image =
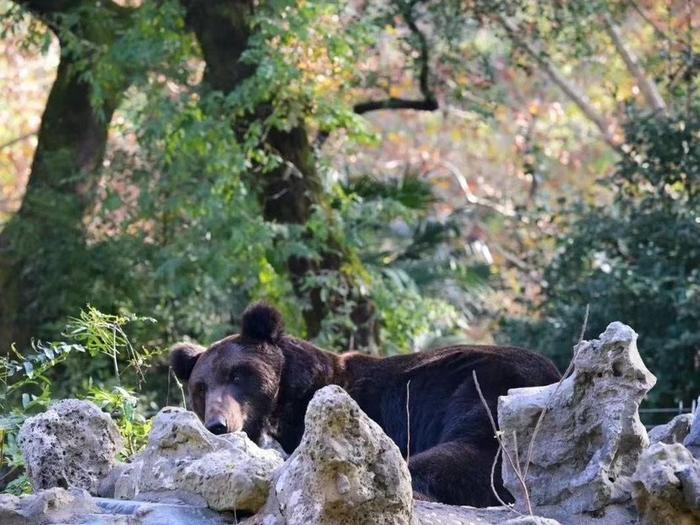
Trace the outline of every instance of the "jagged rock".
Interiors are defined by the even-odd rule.
[[[668,444],[679,443],[683,443],[683,441],[689,433],[693,416],[690,414],[680,414],[664,425],[659,425],[651,429],[648,433],[650,444],[659,442]]]
[[[700,459],[700,398],[699,396],[696,406],[695,414],[688,433],[683,442],[684,445],[696,459]]]
[[[645,525],[691,525],[700,523],[700,461],[696,460],[684,446],[677,444],[656,443],[647,449],[640,458],[637,470],[632,477],[634,500],[640,515],[640,524]]]
[[[69,399],[55,403],[46,411],[26,420],[19,433],[18,439],[25,461],[27,473],[35,490],[56,487],[69,488],[73,487],[85,489],[92,493],[96,493],[100,481],[112,468],[116,463],[116,457],[123,447],[123,443],[117,428],[110,416],[88,401]]]
[[[161,499],[176,490],[181,495],[197,495],[213,510],[257,511],[266,500],[273,471],[283,463],[281,456],[275,450],[263,450],[249,440],[245,433],[240,432],[216,436],[207,431],[194,413],[179,408],[169,407],[161,410],[155,417],[147,446],[117,477],[114,484],[114,496],[123,499]],[[197,502],[196,497],[188,502]]]
[[[637,334],[630,328],[618,322],[609,325],[598,340],[582,342],[577,348],[572,375],[558,385],[510,390],[508,395],[499,398],[498,417],[505,445],[511,456],[515,457],[513,433],[517,433],[518,455],[523,464],[526,460],[532,431],[543,408],[549,407],[535,441],[526,480],[532,504],[537,514],[554,517],[598,511],[608,504],[629,498],[627,477],[634,472],[639,456],[648,443],[647,434],[638,417],[639,403],[655,382],[655,378],[643,364],[636,346]],[[515,496],[518,509],[525,510],[525,500],[518,480],[508,461],[503,460],[504,485]]]
[[[411,523],[412,491],[409,472],[398,448],[376,423],[364,414],[352,398],[338,386],[329,386],[317,391],[307,408],[304,434],[300,444],[276,475],[265,508],[248,523],[266,525],[352,525],[356,524],[405,525]]]

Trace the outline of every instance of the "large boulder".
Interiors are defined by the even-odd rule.
[[[650,444],[658,443],[659,442],[669,444],[678,443],[682,443],[689,433],[693,417],[692,414],[680,414],[667,423],[662,425],[655,426],[648,433]]]
[[[169,407],[163,409],[155,416],[149,441],[144,451],[118,473],[114,482],[114,497],[125,499],[151,499],[160,500],[172,493],[191,503],[202,501],[213,510],[220,510],[256,512],[266,500],[273,471],[282,465],[283,460],[278,452],[259,448],[256,444],[249,440],[245,433],[239,432],[217,436],[207,431],[195,414],[180,408]]]
[[[498,400],[498,420],[506,449],[511,458],[519,458],[532,505],[538,514],[555,517],[598,512],[608,504],[629,499],[628,477],[634,472],[641,452],[649,443],[646,431],[639,418],[638,407],[645,394],[655,383],[655,378],[647,369],[641,359],[636,346],[637,335],[630,327],[617,322],[609,325],[598,340],[583,342],[576,348],[573,373],[561,383],[542,387],[514,389]],[[506,458],[502,467],[504,484],[516,499],[518,509],[525,510],[526,500],[517,475]],[[546,406],[548,410],[542,421],[533,447],[529,465],[525,467],[533,430],[542,411]]]
[[[54,403],[47,411],[27,419],[20,429],[18,439],[25,461],[26,471],[35,490],[57,487],[85,489],[92,493],[96,493],[101,479],[111,470],[116,463],[117,454],[123,449],[123,442],[116,426],[108,414],[104,413],[95,405],[88,401],[69,399]]]
[[[398,448],[379,426],[366,415],[346,392],[337,386],[329,386],[317,391],[308,406],[305,421],[305,432],[299,446],[276,475],[270,491],[270,496],[263,510],[249,522],[267,525],[352,525],[357,524],[406,525],[412,522],[412,492],[410,476],[406,464]]]
[[[632,478],[634,501],[638,509],[641,525],[692,525],[700,523],[700,461],[696,460],[682,444],[673,444],[655,443],[641,455],[637,469]]]

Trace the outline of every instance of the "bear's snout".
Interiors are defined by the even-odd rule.
[[[222,417],[216,417],[210,421],[206,422],[205,426],[207,430],[216,435],[224,434],[228,432],[228,426],[225,419]]]

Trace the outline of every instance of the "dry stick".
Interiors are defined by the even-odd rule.
[[[411,380],[409,380],[406,385],[406,409],[407,431],[407,443],[406,460],[407,465],[410,458],[410,412],[409,408],[410,394],[410,384]]]
[[[524,494],[529,514],[533,516],[528,489],[520,471],[520,466],[516,465],[512,457],[509,452],[505,447],[502,440],[501,434],[498,429],[490,409],[482,392],[477,376],[476,371],[472,370],[473,378],[477,392],[484,407],[499,445],[510,464],[520,484]]]
[[[495,486],[495,473],[496,465],[498,462],[499,456],[501,453],[501,448],[499,447],[492,463],[490,475],[490,485],[493,493],[496,498],[501,505],[508,508],[512,511],[521,516],[525,516],[511,505],[505,502],[498,493],[498,492]]]
[[[561,385],[566,378],[573,370],[575,359],[578,353],[578,348],[584,337],[588,322],[590,306],[588,303],[586,309],[581,331],[579,337],[578,342],[574,348],[574,354],[570,363],[552,393],[549,397],[545,406],[541,412],[535,425],[528,448],[525,465],[524,466],[523,477],[527,478],[530,463],[531,463],[535,440],[543,421],[545,415],[548,410],[555,395],[558,391]]]

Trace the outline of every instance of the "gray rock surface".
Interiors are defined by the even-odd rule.
[[[522,516],[515,518],[505,521],[500,525],[560,525],[559,522],[553,519],[536,516]]]
[[[659,442],[669,444],[678,443],[682,443],[689,433],[691,424],[693,418],[692,414],[680,414],[664,425],[659,425],[649,430],[648,434],[650,445]]]
[[[88,401],[69,399],[54,403],[47,411],[27,419],[20,429],[18,439],[25,461],[27,473],[35,490],[57,487],[85,489],[92,493],[96,493],[101,479],[109,472],[116,463],[117,454],[122,450],[123,444],[117,428],[110,416]]]
[[[420,501],[414,501],[413,516],[416,523],[422,525],[493,525],[500,524],[516,515],[513,511],[504,507],[476,508],[472,507],[447,505],[439,503]]]
[[[5,525],[47,525],[51,524],[92,525],[222,525],[235,522],[235,516],[223,515],[201,506],[124,501],[101,498],[92,498],[85,490],[54,488],[38,492],[38,494],[19,498],[7,495],[0,495],[0,524]]]
[[[699,396],[696,406],[696,408],[689,432],[683,442],[684,445],[696,459],[700,459],[700,398]]]
[[[379,426],[363,413],[353,399],[338,386],[328,386],[316,392],[307,409],[305,420],[305,433],[299,446],[276,475],[265,508],[247,523],[265,525],[352,525],[356,524],[405,525],[412,523],[412,491],[409,472],[398,448]]]
[[[555,517],[597,512],[608,504],[623,501],[629,498],[627,477],[634,472],[641,452],[648,444],[647,434],[639,419],[638,406],[645,394],[655,383],[655,378],[644,365],[636,347],[637,335],[630,327],[617,322],[609,325],[598,340],[582,342],[577,348],[572,374],[559,385],[509,390],[509,395],[500,397],[498,407],[499,424],[507,450],[515,457],[515,441],[512,435],[517,435],[518,453],[521,463],[525,463],[533,429],[542,409],[549,406],[535,441],[526,480],[535,514]],[[525,510],[525,500],[513,469],[506,459],[503,463],[504,484],[516,498],[518,509]]]
[[[256,512],[266,500],[273,471],[282,465],[283,461],[278,452],[260,448],[241,432],[217,436],[207,431],[194,413],[179,408],[169,407],[161,410],[155,417],[147,446],[117,477],[114,483],[114,494],[117,499],[143,499],[150,498],[162,500],[163,494],[177,490],[180,499],[185,495],[194,495],[190,502],[203,501],[213,510],[247,511]]]
[[[640,458],[637,470],[632,477],[633,495],[640,517],[640,524],[645,525],[697,525],[700,521],[700,461],[696,460],[682,444],[672,444],[656,443],[647,449]]]

